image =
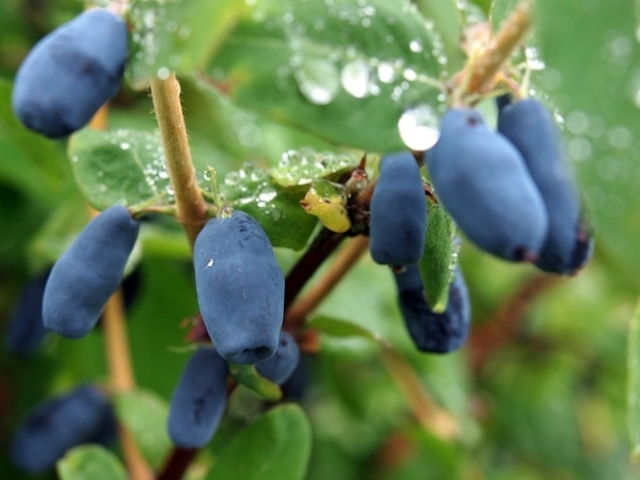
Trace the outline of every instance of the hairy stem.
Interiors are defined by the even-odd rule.
[[[307,292],[303,296],[300,300],[293,304],[285,313],[284,322],[286,326],[294,329],[300,326],[308,315],[311,312],[322,302],[339,282],[357,262],[362,255],[367,251],[369,243],[368,237],[362,236],[357,236],[350,240],[344,248],[339,251],[329,267]]]
[[[470,95],[483,93],[491,89],[497,81],[498,75],[505,64],[511,57],[517,47],[521,45],[528,35],[532,27],[533,21],[533,8],[531,0],[522,0],[504,22],[497,34],[493,37],[488,46],[479,57],[470,58],[458,78],[459,82],[463,83],[463,95]]]
[[[154,78],[150,83],[154,106],[166,157],[166,163],[175,194],[176,206],[178,219],[183,225],[192,247],[198,234],[207,219],[207,205],[200,191],[192,160],[184,118],[180,100],[180,86],[176,77],[172,74],[166,79]]]

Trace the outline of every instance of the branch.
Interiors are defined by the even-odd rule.
[[[344,238],[343,234],[333,232],[323,227],[309,248],[296,264],[289,272],[286,278],[285,289],[285,300],[284,304],[286,312],[307,281],[313,276],[316,270],[331,254],[337,247]]]
[[[382,346],[382,359],[392,378],[404,395],[408,402],[415,417],[423,428],[443,440],[452,440],[460,434],[460,428],[455,418],[438,406],[423,386],[422,382],[406,359],[401,355],[387,346]]]
[[[284,319],[284,325],[294,330],[302,324],[306,318],[328,295],[339,282],[357,262],[363,254],[367,251],[369,243],[369,238],[364,236],[357,236],[350,240],[344,248],[336,254],[335,258],[327,270],[304,295],[301,299],[294,304],[286,311]]]
[[[473,330],[468,342],[469,360],[472,370],[477,373],[481,372],[489,359],[506,344],[511,343],[518,332],[526,312],[534,300],[561,281],[565,277],[552,275],[537,275],[526,282],[487,319],[481,323],[480,327]]]

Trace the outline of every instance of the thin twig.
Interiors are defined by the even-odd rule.
[[[109,367],[112,392],[116,394],[131,391],[135,388],[135,383],[125,322],[124,302],[120,288],[112,296],[107,303],[102,316],[102,323]],[[119,425],[119,438],[131,480],[152,480],[153,472],[142,455],[132,435],[124,426]]]
[[[424,388],[421,380],[417,375],[412,367],[404,357],[390,347],[382,346],[382,359],[392,378],[406,398],[415,417],[423,428],[443,440],[452,440],[460,435],[460,427],[455,418],[436,404],[434,400]]]
[[[180,86],[176,77],[172,74],[166,79],[153,78],[150,83],[153,101],[165,153],[167,167],[175,194],[176,206],[178,219],[183,225],[192,247],[198,234],[207,219],[208,207],[200,191],[191,155],[184,117],[180,100]]]
[[[498,310],[476,328],[472,332],[468,342],[469,360],[472,370],[477,373],[481,372],[489,359],[505,345],[511,342],[518,332],[526,312],[535,299],[566,277],[545,274],[535,276],[522,285],[512,296],[502,303]]]
[[[109,299],[103,311],[102,318],[103,336],[109,372],[111,391],[116,394],[133,390],[135,386],[135,382],[126,327],[123,295],[120,287]],[[149,480],[153,478],[153,472],[141,454],[131,434],[123,425],[119,423],[118,432],[120,442],[131,480]],[[98,130],[107,130],[109,107],[106,103],[93,115],[88,127]],[[98,212],[89,207],[90,216],[95,216]]]

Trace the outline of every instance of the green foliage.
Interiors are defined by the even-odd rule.
[[[153,392],[139,389],[137,390],[118,394],[115,398],[115,405],[117,416],[123,424],[131,433],[142,454],[153,468],[157,469],[162,466],[171,447],[165,424],[168,413],[168,406],[166,401]]]
[[[275,407],[232,439],[216,458],[207,477],[212,480],[221,480],[241,478],[249,480],[295,480],[303,477],[308,462],[311,445],[311,433],[310,426],[303,411],[299,406],[291,404]]]
[[[102,447],[96,446],[84,446],[71,449],[64,458],[58,462],[57,468],[61,480],[126,480],[128,476],[125,469],[115,455]]]

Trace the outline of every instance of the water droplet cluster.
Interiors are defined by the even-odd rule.
[[[270,174],[277,183],[283,186],[304,185],[311,183],[313,179],[332,177],[336,174],[345,173],[347,169],[355,167],[358,163],[357,159],[348,153],[320,152],[310,148],[303,148],[298,150],[289,150],[283,153],[277,165],[269,170]]]

